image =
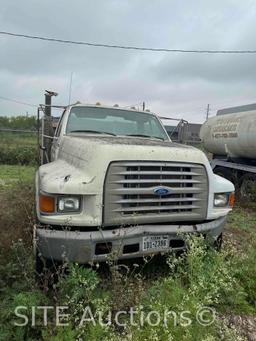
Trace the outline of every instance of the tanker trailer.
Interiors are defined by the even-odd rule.
[[[237,193],[242,200],[251,201],[256,201],[256,104],[241,106],[224,109],[218,111],[216,116],[209,119],[201,126],[200,137],[206,150],[213,154],[211,164],[213,172],[232,181],[235,185]]]

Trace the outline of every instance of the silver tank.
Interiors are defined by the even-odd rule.
[[[213,154],[222,155],[226,155],[235,158],[243,158],[256,159],[256,109],[251,111],[244,111],[219,115],[209,119],[201,126],[200,136],[206,149]]]

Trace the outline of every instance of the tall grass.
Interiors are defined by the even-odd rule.
[[[219,252],[214,249],[209,249],[203,238],[194,236],[188,239],[188,252],[181,255],[170,254],[166,259],[168,270],[164,275],[159,268],[158,279],[148,280],[143,274],[141,270],[143,266],[134,264],[124,265],[111,265],[106,276],[106,269],[103,274],[95,269],[74,264],[67,264],[67,270],[60,275],[58,283],[50,290],[40,290],[35,280],[31,249],[21,241],[16,242],[11,248],[6,266],[1,263],[0,271],[3,276],[0,298],[3,303],[0,313],[2,317],[2,328],[0,334],[0,340],[50,340],[54,341],[67,340],[132,340],[136,341],[149,340],[163,341],[176,340],[228,340],[232,341],[247,340],[247,331],[233,325],[230,318],[235,315],[248,316],[255,314],[255,308],[251,300],[250,293],[252,288],[248,288],[248,271],[250,267],[250,278],[256,275],[254,264],[255,260],[255,249],[250,247],[249,252],[245,259],[241,258],[232,244],[226,245],[224,249]],[[34,306],[67,306],[66,312],[67,316],[60,321],[67,326],[56,326],[54,310],[49,311],[47,326],[43,326],[44,321],[42,311],[36,312],[36,326],[31,325],[31,313]],[[25,327],[15,327],[14,323],[22,320],[14,314],[15,306],[25,306],[29,322]],[[200,325],[197,313],[206,307],[213,313],[215,320],[208,325]],[[153,314],[149,323],[146,317],[152,312],[158,312],[161,317],[161,322],[155,326],[155,319]],[[121,326],[115,324],[114,317],[118,311],[127,312],[120,318]],[[137,312],[132,321],[128,313],[132,309]],[[245,263],[248,267],[243,275],[242,267]],[[89,307],[94,318],[87,314],[87,307]],[[172,312],[164,321],[165,311]],[[190,323],[186,320],[184,316],[190,319]]]
[[[27,165],[33,165],[37,164],[38,160],[37,134],[25,134],[6,132],[0,132],[0,164],[8,164],[12,165],[16,164]]]
[[[160,260],[156,257],[121,264],[111,260],[98,268],[65,263],[58,273],[59,281],[50,287],[46,278],[42,288],[36,280],[34,266],[34,259],[32,247],[32,237],[34,218],[34,187],[25,182],[1,191],[0,242],[0,317],[1,321],[0,340],[58,341],[67,340],[124,340],[139,341],[150,340],[161,341],[178,340],[205,341],[224,340],[237,341],[254,339],[255,333],[249,322],[255,317],[256,268],[255,263],[256,256],[255,229],[256,215],[255,211],[236,208],[229,218],[223,249],[219,252],[205,244],[205,239],[199,236],[188,237],[188,252],[178,255],[172,253]],[[43,310],[36,310],[36,324],[32,324],[32,310],[39,306],[67,306],[66,317],[60,320],[68,326],[56,326],[56,315],[53,309],[49,310],[47,326],[44,326]],[[205,307],[211,310],[205,318],[209,319],[212,311],[216,314],[214,322],[204,326],[198,322],[198,312]],[[17,306],[25,306],[29,324],[25,326],[15,326],[15,322],[24,321],[14,313]],[[153,310],[161,315],[161,323],[152,326],[146,318]],[[87,305],[91,310],[96,322],[84,321],[80,323]],[[127,312],[120,317],[121,325],[117,325],[112,319],[118,311]],[[136,313],[132,322],[128,313],[132,307]],[[166,310],[171,313],[164,324],[163,318]],[[109,311],[113,315],[109,324]],[[192,321],[187,325],[185,317]],[[155,314],[150,319],[155,322]],[[100,316],[104,324],[100,323]]]

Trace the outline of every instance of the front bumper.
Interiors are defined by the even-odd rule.
[[[199,224],[183,225],[140,225],[131,227],[108,230],[88,231],[78,231],[58,230],[46,229],[38,227],[35,234],[36,240],[36,246],[43,257],[59,261],[64,260],[81,263],[92,263],[104,261],[108,259],[111,247],[111,252],[117,259],[123,259],[141,257],[154,253],[165,253],[174,250],[180,250],[185,249],[185,245],[182,241],[182,233],[203,233],[210,242],[215,242],[223,230],[226,218],[222,217],[212,221]],[[142,244],[142,238],[148,235],[168,235],[169,249],[151,251],[143,251]]]

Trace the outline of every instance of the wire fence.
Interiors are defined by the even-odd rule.
[[[27,133],[36,134],[39,132],[36,130],[32,130],[16,129],[0,128],[0,132],[5,132],[9,133],[7,132],[14,133]]]

